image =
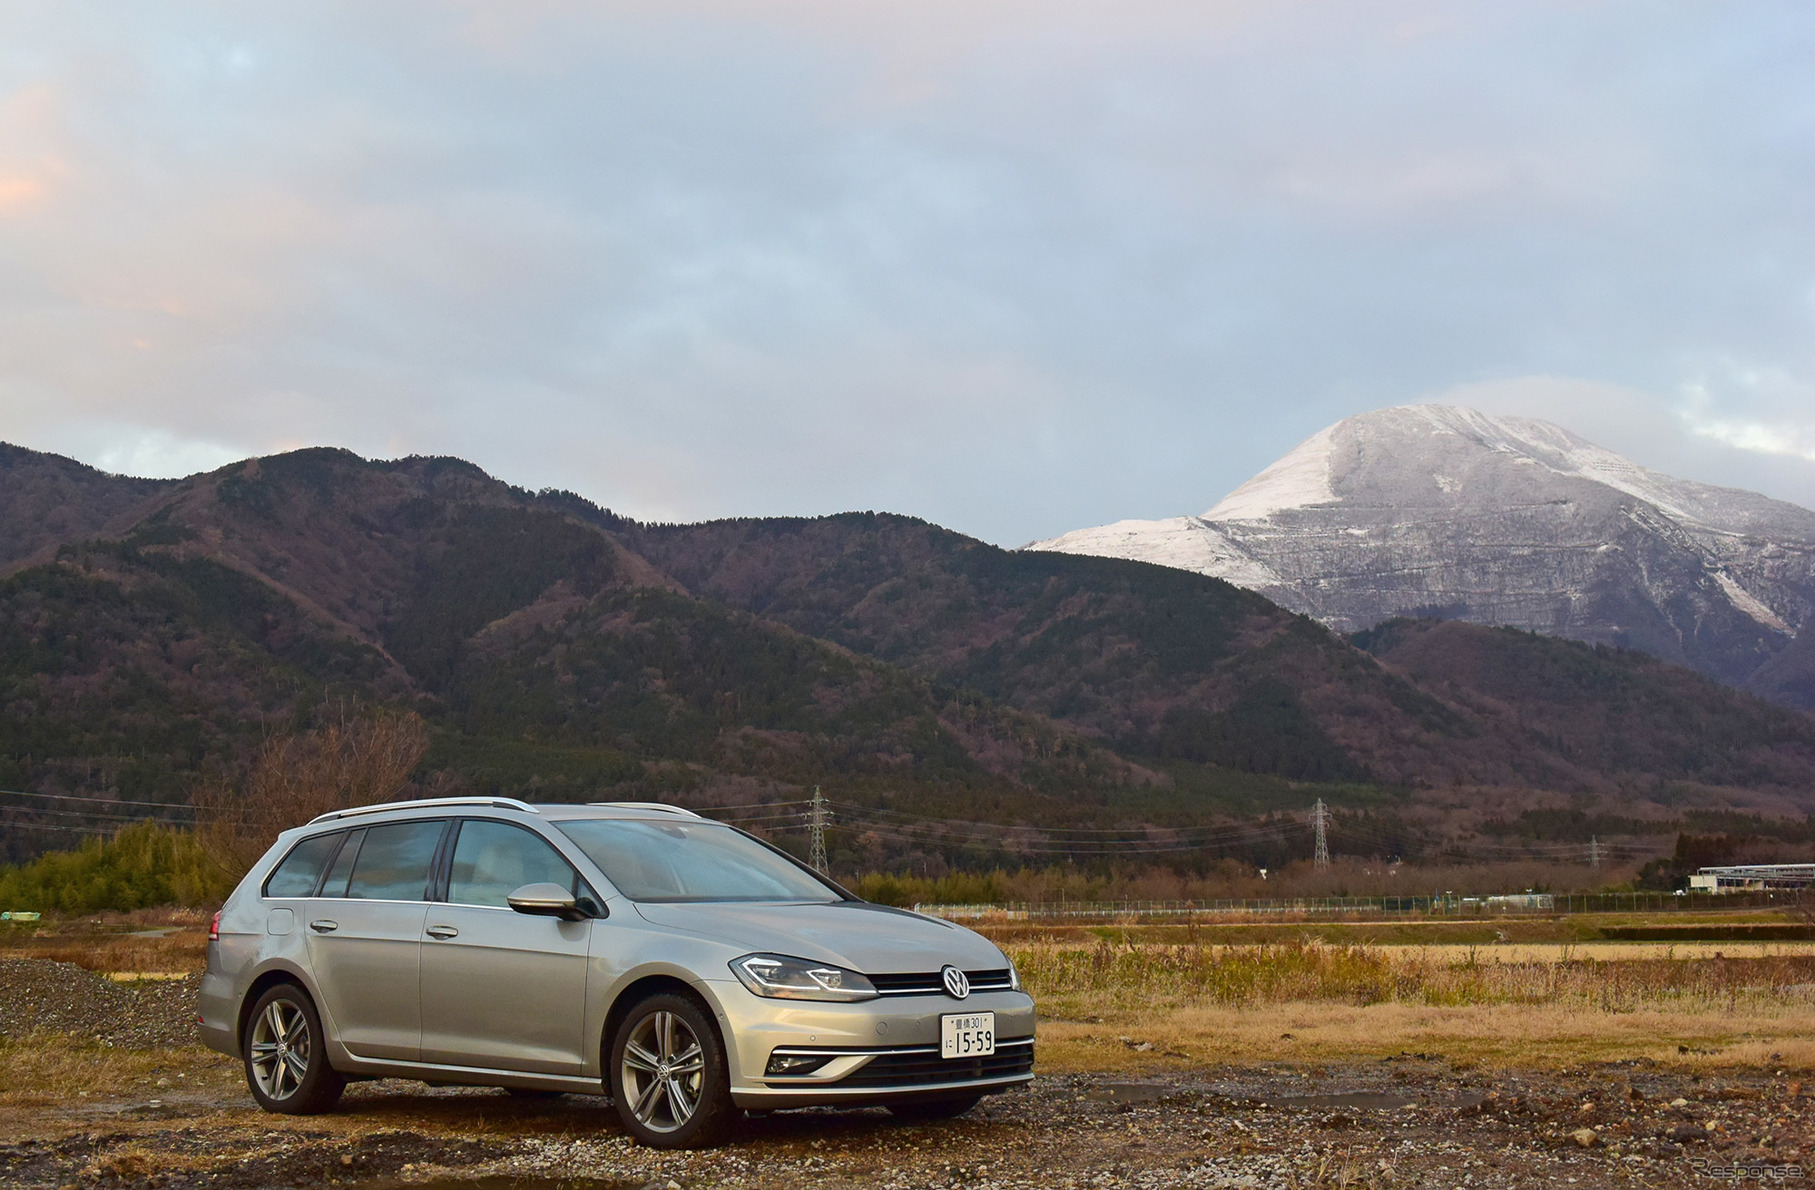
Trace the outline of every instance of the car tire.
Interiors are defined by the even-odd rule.
[[[270,988],[256,1002],[249,1017],[242,1052],[248,1086],[255,1100],[266,1111],[284,1114],[316,1114],[333,1109],[345,1088],[346,1079],[329,1064],[320,1017],[309,996],[298,986],[286,983]]]
[[[983,1096],[975,1094],[955,1096],[887,1104],[888,1111],[897,1119],[910,1122],[926,1122],[950,1119],[966,1113],[976,1106]]]
[[[623,1126],[642,1143],[659,1148],[697,1148],[711,1146],[723,1137],[738,1114],[730,1096],[726,1059],[716,1025],[703,1005],[688,995],[665,993],[643,998],[626,1013],[612,1037],[607,1061],[611,1096]]]

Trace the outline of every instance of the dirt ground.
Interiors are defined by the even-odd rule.
[[[525,1102],[497,1092],[379,1081],[351,1087],[338,1113],[314,1118],[269,1117],[254,1108],[233,1062],[180,1042],[192,981],[94,984],[101,976],[41,960],[0,960],[0,1183],[16,1189],[74,1187],[463,1187],[469,1190],[742,1187],[1359,1187],[1656,1186],[1815,1182],[1815,1075],[1768,1064],[1716,1069],[1633,1061],[1547,1070],[1459,1068],[1436,1056],[1409,1053],[1349,1062],[1260,1063],[1224,1056],[1165,1071],[1043,1073],[1030,1088],[991,1098],[962,1120],[935,1125],[898,1123],[881,1110],[783,1112],[747,1122],[729,1145],[705,1153],[665,1154],[634,1146],[615,1124],[606,1100],[579,1095]]]

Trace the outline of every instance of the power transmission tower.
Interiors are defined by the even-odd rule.
[[[1329,868],[1331,862],[1327,839],[1327,824],[1329,812],[1323,800],[1318,798],[1313,809],[1313,822],[1315,833],[1314,868],[1319,869]]]
[[[1598,870],[1601,865],[1601,850],[1598,840],[1598,836],[1591,836],[1591,842],[1589,848],[1589,858],[1591,869]]]
[[[822,875],[826,875],[829,865],[825,841],[825,829],[830,817],[826,799],[822,795],[820,787],[815,785],[810,812],[810,852],[809,865]]]

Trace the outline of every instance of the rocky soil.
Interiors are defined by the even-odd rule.
[[[1205,1187],[1674,1187],[1742,1181],[1799,1184],[1815,1154],[1815,1080],[1768,1068],[1701,1075],[1649,1065],[1594,1066],[1559,1072],[1458,1070],[1425,1055],[1305,1068],[1224,1064],[1154,1077],[1044,1075],[1029,1089],[995,1097],[961,1120],[937,1125],[899,1123],[880,1110],[784,1112],[749,1121],[729,1145],[706,1153],[662,1154],[636,1146],[614,1125],[606,1101],[580,1096],[525,1102],[491,1091],[384,1082],[355,1085],[336,1114],[301,1120],[257,1113],[227,1062],[188,1047],[157,1051],[170,1077],[83,1097],[18,1082],[12,1058],[32,1046],[71,1045],[68,1035],[124,1046],[170,1046],[185,1033],[190,1011],[182,984],[119,986],[84,972],[41,963],[0,962],[0,1027],[10,1035],[0,1054],[0,1184],[13,1189],[345,1186],[629,1190],[641,1187]]]
[[[125,985],[71,963],[31,959],[0,959],[0,1035],[14,1037],[36,1030],[71,1033],[109,1045],[139,1048],[188,1046],[194,1044],[195,997],[200,975],[178,980],[138,980]]]

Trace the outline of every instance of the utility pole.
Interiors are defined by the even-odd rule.
[[[1591,836],[1591,842],[1589,848],[1589,857],[1591,869],[1598,870],[1601,865],[1601,850],[1598,841],[1598,836]]]
[[[1327,869],[1331,863],[1327,840],[1327,824],[1329,812],[1323,800],[1318,798],[1313,809],[1313,821],[1315,833],[1314,868],[1319,869]]]
[[[810,812],[810,852],[809,865],[816,871],[823,875],[827,874],[829,864],[825,842],[825,827],[829,819],[829,814],[826,800],[822,795],[820,786],[815,785]]]

